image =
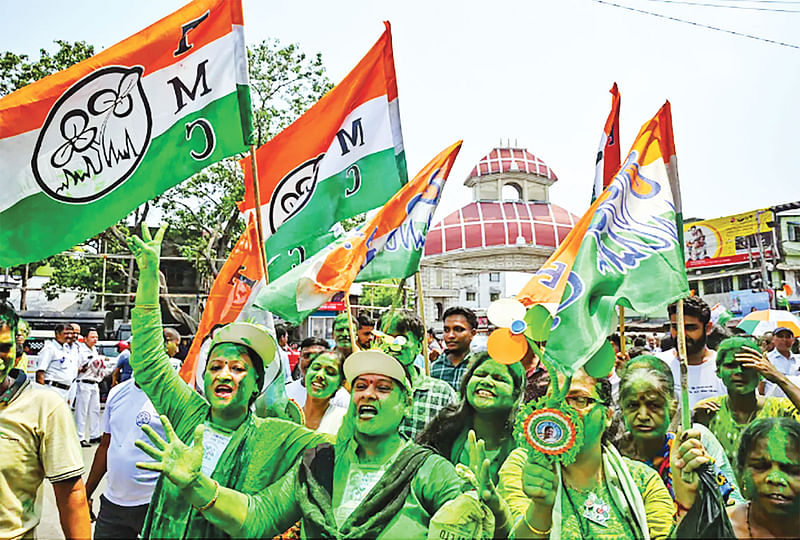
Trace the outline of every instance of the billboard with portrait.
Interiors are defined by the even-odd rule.
[[[698,268],[747,262],[751,258],[756,260],[760,257],[759,252],[757,234],[761,236],[766,257],[774,256],[775,252],[773,228],[769,225],[775,219],[771,210],[763,209],[725,217],[684,223],[684,236],[686,268]]]

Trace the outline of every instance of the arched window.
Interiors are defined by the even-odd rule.
[[[502,201],[522,201],[522,188],[516,183],[510,182],[503,185],[501,195]]]

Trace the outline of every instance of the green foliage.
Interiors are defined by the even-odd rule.
[[[0,96],[8,94],[24,86],[51,74],[64,69],[76,63],[88,58],[94,54],[94,47],[82,41],[72,43],[61,40],[54,41],[60,47],[53,55],[44,49],[40,49],[40,58],[31,62],[28,55],[18,55],[6,50],[0,57]]]

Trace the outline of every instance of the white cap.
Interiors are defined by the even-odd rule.
[[[358,376],[366,374],[377,374],[392,378],[402,384],[406,390],[411,391],[411,384],[407,377],[407,374],[402,364],[394,357],[382,351],[374,349],[354,352],[345,359],[343,369],[346,380],[351,384]]]

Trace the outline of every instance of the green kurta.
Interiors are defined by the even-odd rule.
[[[264,489],[292,469],[306,447],[318,445],[324,441],[323,437],[297,424],[276,419],[262,419],[250,414],[235,431],[219,460],[211,477],[223,486],[248,494]],[[184,382],[171,366],[163,345],[160,307],[146,308],[136,307],[132,314],[133,346],[130,361],[137,383],[149,397],[156,410],[169,418],[178,437],[186,444],[191,444],[195,427],[210,420],[210,407],[207,401]],[[155,489],[142,533],[142,538],[214,538],[229,537],[222,530],[213,526],[187,502],[176,487],[162,476]]]

